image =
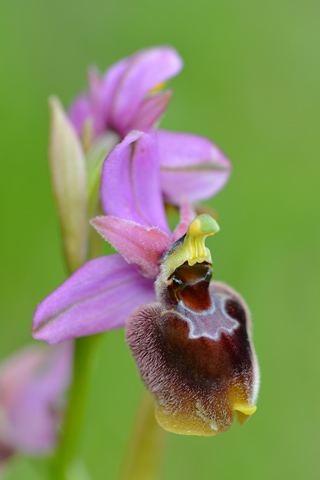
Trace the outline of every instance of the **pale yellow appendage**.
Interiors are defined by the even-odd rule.
[[[184,242],[175,249],[168,257],[163,265],[167,279],[174,271],[174,270],[187,261],[190,266],[194,265],[196,263],[200,263],[205,262],[212,263],[211,255],[209,250],[205,245],[205,240],[208,236],[213,235],[220,230],[219,226],[215,220],[207,214],[201,214],[194,219],[189,226]]]
[[[234,407],[236,412],[238,423],[241,425],[246,421],[249,416],[256,412],[257,408],[257,406],[247,405],[237,405]]]

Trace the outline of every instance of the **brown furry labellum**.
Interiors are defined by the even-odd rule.
[[[163,428],[174,433],[210,436],[226,431],[231,425],[236,411],[240,425],[255,411],[259,380],[259,372],[250,334],[250,317],[248,309],[242,298],[228,286],[218,282],[211,282],[212,267],[209,262],[196,263],[190,266],[187,261],[175,269],[168,278],[163,278],[163,267],[156,283],[157,301],[140,307],[130,316],[126,329],[126,339],[136,362],[144,383],[154,396],[156,401],[156,418]]]

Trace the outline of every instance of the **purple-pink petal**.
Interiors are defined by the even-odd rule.
[[[91,104],[87,96],[83,95],[79,95],[73,101],[69,108],[69,116],[72,123],[75,129],[79,136],[82,136],[83,125],[87,118],[91,117],[93,113]]]
[[[153,133],[157,139],[158,144],[161,172],[161,182],[162,190],[167,201],[174,204],[179,205],[184,199],[191,203],[209,198],[219,192],[223,187],[229,178],[231,171],[231,164],[219,148],[206,138],[191,134],[174,132],[162,130],[157,130]]]
[[[144,131],[148,131],[152,128],[155,123],[164,113],[166,109],[171,98],[173,91],[169,90],[165,92],[160,94],[155,94],[151,96],[144,99],[141,104],[126,133],[133,129]]]
[[[110,114],[110,111],[114,102],[119,94],[117,90],[120,81],[129,64],[129,58],[124,58],[111,66],[105,73],[102,80],[101,87],[99,103],[100,112],[109,128],[110,127],[113,128],[112,121]]]
[[[98,71],[96,67],[90,67],[87,74],[88,80],[88,95],[94,107],[98,107],[100,103],[101,95],[102,84],[102,80]]]
[[[122,134],[126,134],[130,125],[132,126],[132,120],[136,115],[142,101],[150,91],[160,83],[165,81],[177,74],[182,69],[182,59],[173,47],[158,47],[156,48],[144,49],[131,56],[128,66],[119,83],[111,111],[111,120],[114,127]]]
[[[0,429],[0,443],[13,451],[20,451],[33,454],[47,453],[55,444],[64,393],[71,379],[72,363],[72,344],[68,342],[57,347],[51,348],[45,348],[37,346],[26,348],[6,360],[0,367],[0,403],[2,410]]]
[[[87,96],[83,95],[79,95],[73,102],[70,106],[68,112],[69,117],[78,135],[81,137],[83,133],[83,129],[86,122],[89,121],[92,123],[93,136],[96,137],[100,135],[104,131],[105,127],[104,122],[99,113],[92,102]]]
[[[32,334],[34,338],[45,341],[50,344],[56,344],[71,338],[79,337],[94,334],[124,326],[126,319],[133,309],[155,297],[152,281],[141,276],[135,266],[127,264],[120,255],[116,254],[91,260],[73,274],[56,290],[39,305],[34,314]]]
[[[182,67],[182,60],[176,51],[171,47],[157,47],[141,50],[128,57],[117,62],[108,69],[102,78],[95,69],[91,68],[88,73],[88,91],[74,100],[69,109],[69,116],[79,136],[82,135],[84,126],[87,121],[91,121],[93,132],[93,139],[109,129],[114,130],[123,137],[134,129],[138,129],[148,131],[163,113],[170,99],[172,92],[157,93],[157,89],[161,90],[164,82],[179,72]]]
[[[155,279],[159,272],[159,262],[161,255],[171,246],[171,236],[155,227],[147,228],[133,222],[111,216],[97,217],[90,222],[97,230],[125,259],[128,263],[132,263],[136,265],[144,276]]]
[[[102,206],[106,214],[116,216],[146,226],[156,226],[163,231],[170,232],[166,218],[160,185],[158,155],[157,147],[154,136],[140,132],[130,132],[125,139],[110,152],[103,165],[100,190]]]

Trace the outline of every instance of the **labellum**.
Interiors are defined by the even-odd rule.
[[[251,325],[249,311],[244,301],[235,291],[225,284],[211,281],[212,273],[212,263],[210,251],[205,247],[205,238],[219,231],[218,224],[208,215],[204,214],[197,217],[189,226],[187,233],[173,244],[161,259],[160,270],[156,283],[157,301],[142,306],[135,310],[128,321],[126,329],[126,339],[136,362],[144,383],[154,396],[156,403],[156,417],[159,424],[166,430],[179,434],[212,436],[230,428],[236,412],[240,425],[256,410],[256,403],[259,384],[259,372],[250,334]]]

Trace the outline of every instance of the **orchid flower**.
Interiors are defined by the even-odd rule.
[[[91,220],[93,225],[121,254],[97,258],[87,263],[78,270],[60,287],[39,305],[35,313],[33,327],[33,334],[35,338],[46,340],[51,345],[71,338],[88,335],[123,326],[130,313],[138,306],[156,299],[153,284],[159,272],[159,262],[161,255],[167,251],[171,244],[186,232],[189,223],[194,217],[193,211],[185,205],[182,211],[181,222],[173,236],[167,223],[163,201],[157,144],[154,136],[140,132],[136,132],[128,135],[110,154],[103,167],[101,186],[101,197],[103,208],[108,215]]]
[[[3,361],[0,368],[0,464],[11,457],[14,453],[19,452],[35,455],[45,454],[51,451],[55,445],[57,437],[57,432],[63,404],[63,395],[71,380],[72,346],[69,342],[55,347],[46,348],[33,346],[24,349]]]
[[[77,97],[70,106],[69,113],[70,118],[79,136],[83,135],[86,125],[91,122],[93,138],[97,137],[108,130],[113,130],[123,137],[133,129],[146,130],[151,128],[165,110],[172,95],[172,91],[161,92],[161,90],[167,80],[179,73],[183,63],[181,58],[173,48],[169,46],[143,49],[126,58],[122,59],[109,68],[101,78],[95,70],[90,70],[88,75],[89,85],[88,92]]]
[[[187,226],[194,213],[186,205],[182,210],[181,222],[172,235],[156,227],[149,227],[113,216],[99,217],[91,221],[99,233],[117,249],[125,260],[118,254],[92,260],[76,272],[61,286],[39,305],[34,316],[33,337],[53,344],[76,336],[87,335],[124,326],[127,322],[126,335],[128,344],[135,358],[143,380],[156,399],[156,418],[164,429],[177,433],[203,435],[213,435],[230,428],[236,411],[240,424],[254,413],[259,381],[258,367],[250,336],[250,315],[243,299],[229,287],[218,282],[210,282],[212,271],[211,254],[204,244],[205,238],[219,229],[215,221],[206,214],[198,216]]]
[[[68,118],[57,98],[50,98],[51,121],[49,149],[49,161],[53,188],[63,235],[64,253],[71,272],[84,263],[88,250],[88,219],[99,212],[99,199],[98,190],[100,182],[102,164],[109,152],[124,138],[122,146],[115,149],[106,160],[103,169],[109,172],[109,163],[115,163],[123,154],[128,155],[144,132],[156,146],[161,177],[160,181],[163,198],[166,202],[178,206],[186,200],[192,203],[207,199],[219,192],[227,182],[231,171],[231,164],[224,154],[210,140],[197,135],[154,129],[155,123],[165,110],[173,91],[160,92],[164,82],[179,72],[182,66],[182,60],[172,47],[158,47],[139,51],[115,64],[100,78],[96,72],[89,71],[89,92],[79,96],[71,105]],[[140,159],[140,165],[147,170],[146,160]],[[104,197],[108,196],[108,189],[103,185]],[[129,133],[133,129],[142,131],[137,138],[136,132]]]
[[[160,185],[160,175],[154,137],[137,132],[126,137],[106,163],[103,173],[101,192],[103,206],[109,215],[94,218],[91,222],[97,231],[120,253],[92,260],[78,270],[38,306],[34,316],[33,337],[53,344],[76,337],[98,333],[127,325],[127,341],[135,358],[143,380],[156,399],[156,414],[159,423],[167,430],[185,434],[213,435],[230,428],[235,411],[241,423],[254,412],[259,380],[258,368],[250,336],[250,320],[248,310],[240,296],[228,286],[211,281],[211,255],[203,243],[206,237],[218,230],[217,223],[206,214],[194,219],[194,211],[186,204],[182,206],[180,223],[172,235],[166,220]]]
[[[159,93],[159,89],[167,79],[177,74],[182,66],[182,60],[172,47],[158,47],[139,51],[112,66],[101,79],[95,71],[89,71],[89,92],[74,99],[69,111],[70,119],[80,137],[85,136],[85,128],[91,121],[93,138],[97,138],[103,134],[115,132],[123,138],[133,130],[139,130],[153,134],[158,147],[161,172],[161,181],[164,197],[168,203],[180,205],[182,197],[191,202],[207,199],[219,192],[228,180],[231,170],[230,162],[217,146],[207,139],[197,135],[153,129],[154,124],[167,107],[172,91]]]

